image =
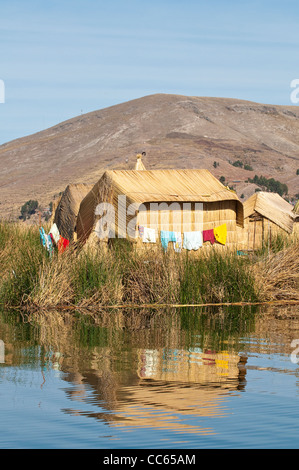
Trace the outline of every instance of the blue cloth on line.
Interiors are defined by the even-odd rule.
[[[51,258],[53,251],[53,245],[52,241],[51,236],[50,234],[47,235],[43,227],[42,226],[39,230],[40,236],[40,241],[44,248],[46,248],[50,255]]]
[[[40,234],[40,240],[41,244],[45,247],[47,246],[47,240],[44,228],[42,226],[39,230]]]
[[[161,230],[160,234],[161,242],[162,246],[165,251],[167,251],[168,243],[171,242],[176,242],[177,240],[177,238],[175,232]]]

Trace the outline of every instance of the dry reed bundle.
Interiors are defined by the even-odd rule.
[[[92,189],[92,185],[84,184],[69,184],[66,188],[57,204],[53,220],[57,225],[62,236],[72,242],[74,236],[74,232],[76,221],[80,206],[81,202],[88,192]]]
[[[266,301],[281,300],[299,300],[299,243],[298,241],[283,249],[277,253],[273,253],[264,259],[256,263],[253,268],[254,275],[260,291],[260,298]]]
[[[127,266],[127,272],[123,274],[124,292],[123,301],[135,304],[160,303],[167,302],[169,303],[177,301],[177,293],[179,289],[179,277],[178,262],[174,256],[163,256],[163,253],[152,250],[138,254]]]

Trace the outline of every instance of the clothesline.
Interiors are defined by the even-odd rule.
[[[162,246],[165,251],[167,251],[169,243],[173,243],[174,250],[177,252],[181,252],[182,248],[189,250],[197,250],[202,247],[204,242],[209,242],[213,244],[217,242],[224,245],[226,244],[227,228],[226,227],[226,223],[209,230],[197,231],[179,232],[163,230],[160,231],[160,237]],[[59,232],[57,225],[54,223],[51,228],[49,233],[46,235],[44,228],[40,226],[40,239],[41,243],[47,250],[51,258],[56,245],[59,253],[63,253],[69,245],[69,240],[65,239]],[[156,243],[156,229],[139,225],[138,227],[139,235],[142,239],[144,243]]]
[[[164,250],[167,251],[168,244],[173,242],[173,246],[176,252],[180,252],[182,248],[189,250],[198,250],[204,243],[209,241],[212,245],[217,242],[223,245],[226,245],[227,229],[226,224],[222,224],[222,225],[209,230],[197,231],[183,232],[183,238],[181,232],[161,230],[160,235],[161,243]],[[138,227],[139,235],[144,243],[156,243],[156,229],[139,225]]]

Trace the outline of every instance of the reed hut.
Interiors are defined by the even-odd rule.
[[[250,250],[254,250],[261,247],[265,243],[271,244],[272,238],[278,235],[284,236],[288,236],[293,233],[296,217],[293,211],[293,207],[278,194],[274,193],[258,191],[244,202],[244,225],[242,242],[239,248]]]
[[[71,242],[76,239],[76,235],[75,230],[77,217],[79,210],[81,201],[91,189],[92,189],[93,185],[79,183],[77,184],[69,184],[64,191],[61,196],[58,203],[54,214],[53,223],[56,223],[57,226],[61,235],[65,238]]]
[[[140,227],[146,227],[155,230],[158,245],[161,230],[166,230],[183,233],[189,231],[210,230],[225,224],[227,232],[226,245],[235,247],[237,243],[237,237],[236,226],[243,227],[243,205],[235,193],[224,186],[207,170],[172,170],[114,170],[106,171],[81,202],[77,220],[77,236],[80,243],[99,241],[98,223],[106,216],[107,228],[105,237],[100,237],[103,242],[115,238],[128,239],[141,245],[146,245],[140,236]],[[112,218],[108,217],[109,209],[112,213]],[[127,234],[130,226],[130,235]]]

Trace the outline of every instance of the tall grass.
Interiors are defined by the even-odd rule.
[[[258,256],[263,256],[270,253],[277,253],[293,245],[295,240],[297,239],[293,237],[295,236],[285,235],[278,233],[271,237],[271,240],[267,239],[263,242],[262,246],[256,250],[257,257]]]
[[[71,284],[73,291],[73,301],[76,305],[93,304],[109,305],[121,302],[123,289],[120,260],[110,252],[105,252],[101,250],[91,250],[87,249],[77,254],[70,262],[70,268]]]
[[[24,303],[35,287],[39,279],[41,270],[41,266],[49,262],[49,258],[46,252],[40,243],[38,229],[35,227],[29,227],[21,225],[0,222],[0,270],[1,274],[0,287],[0,302],[13,305],[17,305]]]
[[[197,257],[185,251],[180,254],[151,250],[137,251],[132,244],[128,245],[116,241],[108,250],[87,248],[76,250],[71,248],[62,254],[54,253],[51,259],[46,251],[40,244],[38,228],[0,222],[0,303],[13,306],[34,306],[45,309],[60,306],[90,307],[137,304],[203,304],[243,302],[255,302],[266,299],[299,298],[298,277],[299,243],[295,242],[288,247],[276,252],[263,252],[254,261],[227,250],[219,251],[215,250],[203,251]]]
[[[241,302],[241,301],[254,302],[258,301],[258,293],[256,288],[255,281],[248,259],[243,259],[233,252],[226,252],[224,255],[218,251],[211,250],[209,253],[205,254],[199,259],[194,258],[187,256],[183,266],[180,290],[180,299],[181,303],[208,303]]]

